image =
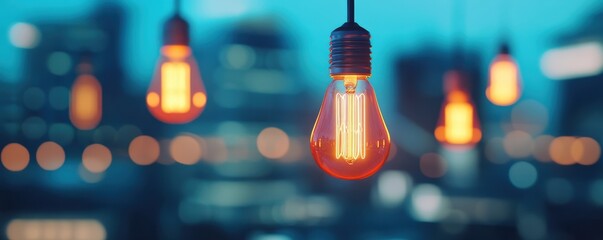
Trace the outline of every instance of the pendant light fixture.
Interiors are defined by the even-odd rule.
[[[362,179],[370,176],[379,170],[387,159],[390,148],[390,137],[380,111],[374,91],[368,79],[371,75],[371,48],[369,32],[354,21],[354,0],[347,0],[347,22],[332,32],[330,44],[330,73],[332,80],[328,87],[319,113],[311,135],[310,146],[313,157],[320,168],[329,174],[337,178],[348,180]]]
[[[479,142],[482,136],[476,110],[475,105],[471,100],[470,95],[463,83],[463,78],[462,73],[453,70],[446,73],[444,79],[444,85],[445,99],[442,105],[440,116],[435,132],[435,137],[439,142],[448,147],[456,147],[471,146]]]
[[[475,105],[471,99],[470,90],[469,92],[467,81],[462,70],[464,67],[464,56],[462,40],[462,25],[464,16],[462,12],[464,5],[459,3],[456,13],[456,18],[451,22],[457,22],[458,26],[458,30],[457,45],[453,51],[453,61],[456,66],[444,75],[444,90],[445,96],[440,115],[434,134],[436,139],[447,148],[454,148],[470,147],[481,140],[482,135]]]
[[[520,98],[522,91],[520,75],[518,66],[511,55],[509,43],[505,40],[503,40],[500,46],[499,52],[490,65],[489,82],[486,91],[486,96],[491,103],[500,106],[508,106],[513,104]],[[502,18],[505,25],[506,26],[508,19],[508,14],[504,14]],[[508,13],[509,9],[508,5],[502,8],[504,13]],[[504,27],[503,33],[508,34],[508,27]]]
[[[70,120],[75,127],[81,130],[89,130],[97,127],[102,117],[102,88],[99,82],[92,73],[93,68],[88,56],[84,56],[82,61],[78,67],[78,76],[72,86],[71,90],[69,110],[69,116]]]
[[[154,117],[163,122],[173,124],[180,124],[187,123],[197,118],[205,108],[207,100],[206,91],[201,79],[200,73],[190,47],[189,24],[181,16],[179,12],[180,0],[175,0],[175,13],[165,24],[163,34],[163,45],[161,49],[161,57],[157,66],[155,74],[146,96],[146,102],[149,110]]]

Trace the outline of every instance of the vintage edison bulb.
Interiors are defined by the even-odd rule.
[[[515,103],[519,98],[522,92],[520,76],[518,67],[513,58],[508,54],[501,52],[493,61],[490,67],[490,76],[488,85],[486,91],[486,95],[490,102],[496,105],[503,106],[507,106]]]
[[[73,85],[71,91],[69,113],[70,120],[75,127],[81,130],[89,130],[95,128],[99,123],[102,117],[102,89],[100,83],[94,76],[89,73],[83,73],[78,76]]]
[[[181,124],[189,122],[197,118],[204,109],[207,102],[206,92],[196,62],[192,56],[190,47],[186,45],[166,45],[161,48],[161,57],[155,73],[154,78],[148,90],[146,98],[147,106],[152,115],[159,120],[166,123],[175,124]]]
[[[390,146],[390,137],[380,111],[374,91],[369,82],[366,75],[335,75],[332,82],[328,87],[310,139],[311,151],[315,160],[319,167],[332,176],[347,180],[362,179],[370,176],[380,169],[388,157]]]

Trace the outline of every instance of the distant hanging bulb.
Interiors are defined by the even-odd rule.
[[[159,120],[166,123],[177,124],[187,123],[197,118],[205,108],[207,101],[206,91],[201,79],[199,71],[189,46],[189,36],[188,23],[177,14],[166,23],[164,34],[164,45],[161,49],[161,57],[155,73],[154,78],[148,90],[146,98],[147,106],[152,115]]]
[[[313,156],[316,162],[322,170],[335,177],[348,180],[362,179],[370,176],[379,170],[387,158],[390,150],[390,137],[380,111],[374,91],[367,78],[371,75],[370,56],[370,33],[356,23],[348,21],[341,27],[332,32],[331,39],[331,73],[332,81],[328,87],[310,139],[310,145]]]
[[[472,102],[468,93],[461,86],[461,75],[457,72],[452,71],[447,73],[445,77],[446,95],[442,108],[439,121],[435,131],[435,136],[438,141],[447,146],[470,146],[476,144],[480,140],[482,136],[476,111],[475,106]]]
[[[81,72],[75,81],[72,87],[71,92],[69,114],[72,124],[77,128],[81,130],[87,130],[94,129],[99,123],[102,117],[102,88],[99,82],[91,73],[91,65],[88,63],[82,63],[80,66]]]
[[[521,83],[519,70],[517,65],[511,56],[507,45],[503,45],[499,54],[493,61],[490,67],[490,76],[488,86],[486,90],[486,95],[490,102],[496,105],[502,106],[506,106],[514,104],[518,100],[521,95]]]

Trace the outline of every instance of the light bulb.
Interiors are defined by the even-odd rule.
[[[321,169],[335,177],[348,180],[365,178],[375,173],[384,163],[389,153],[390,147],[390,137],[380,111],[374,91],[366,76],[349,75],[335,76],[328,88],[311,136],[311,148],[314,159]]]
[[[168,21],[166,25],[164,45],[161,49],[161,57],[157,66],[155,74],[146,96],[146,102],[149,110],[154,117],[163,122],[173,124],[180,124],[189,122],[197,118],[205,108],[207,100],[206,92],[195,60],[188,45],[188,24],[180,17],[176,15]]]
[[[448,146],[471,146],[478,142],[481,138],[481,132],[475,106],[471,101],[467,92],[460,87],[460,75],[455,72],[450,72],[446,74],[446,81],[447,95],[442,107],[439,121],[434,133],[437,140],[442,143]]]
[[[78,76],[73,85],[71,91],[69,114],[72,124],[77,128],[81,130],[87,130],[95,128],[99,123],[102,117],[102,89],[100,84],[96,78],[89,73],[83,73]],[[90,65],[84,64],[80,68],[86,68]]]
[[[328,87],[310,139],[310,148],[315,161],[322,170],[337,178],[348,180],[362,179],[370,176],[379,170],[385,162],[388,156],[390,148],[390,137],[386,126],[381,114],[374,91],[368,80],[371,74],[370,55],[370,33],[354,22],[349,21],[331,33],[331,39],[330,72],[333,79]]]
[[[489,82],[486,91],[486,95],[490,102],[496,105],[503,106],[507,106],[515,103],[519,98],[521,94],[521,81],[518,67],[514,60],[508,52],[507,48],[504,46],[501,52],[493,61],[490,67],[490,73]]]

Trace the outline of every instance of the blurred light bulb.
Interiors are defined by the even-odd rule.
[[[153,116],[162,122],[174,124],[180,124],[189,122],[197,118],[204,109],[206,105],[207,99],[206,92],[195,60],[191,53],[191,50],[188,44],[188,24],[179,15],[175,15],[166,24],[164,45],[161,49],[161,57],[155,73],[154,78],[148,90],[146,98],[147,107]]]
[[[464,91],[460,86],[460,74],[456,72],[448,72],[445,78],[447,95],[442,107],[441,114],[435,132],[435,136],[438,141],[449,146],[455,146],[472,145],[478,142],[481,138],[481,131],[479,127],[479,123],[474,105],[469,98],[469,94]]]
[[[98,80],[94,76],[89,73],[90,69],[89,63],[84,63],[79,67],[84,70],[77,78],[72,86],[71,93],[69,113],[70,119],[73,125],[80,130],[89,130],[95,128],[99,123],[102,117],[102,88]]]
[[[507,106],[515,103],[519,99],[522,90],[520,76],[518,67],[514,60],[508,52],[508,48],[503,45],[501,52],[493,61],[490,67],[490,73],[489,82],[486,91],[486,95],[490,102],[496,105],[503,106]]]

